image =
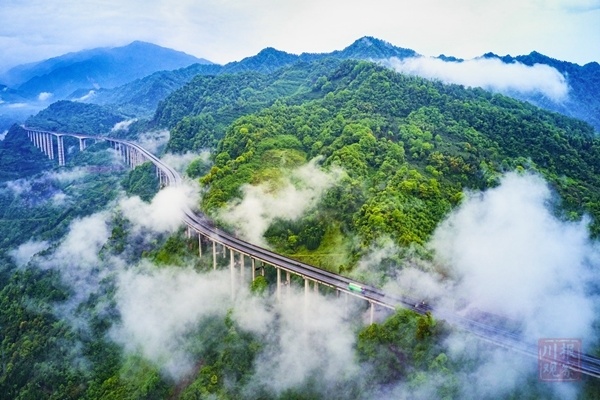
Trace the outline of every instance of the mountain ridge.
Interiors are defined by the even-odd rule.
[[[130,65],[141,58],[139,54],[146,47],[161,47],[136,40],[128,45],[118,48],[100,48],[70,53],[35,64],[15,67],[14,74],[23,73],[25,66],[31,71],[43,72],[53,68],[53,72],[31,78],[17,87],[10,87],[12,98],[37,99],[41,94],[50,101],[65,99],[78,100],[105,105],[111,102],[129,114],[138,117],[151,115],[160,100],[192,79],[192,73],[177,71],[190,65],[174,68],[162,68],[145,75],[145,71],[133,69],[130,74],[121,73],[118,82],[103,73],[112,63],[101,55],[110,50],[120,59],[128,59]],[[477,58],[496,58],[505,63],[520,63],[530,66],[544,64],[556,69],[564,76],[571,89],[568,100],[558,103],[542,95],[532,94],[504,93],[518,99],[527,101],[539,107],[583,120],[593,125],[596,131],[600,132],[600,65],[593,61],[582,66],[566,61],[557,60],[533,50],[529,55],[501,56],[490,51]],[[293,54],[271,47],[266,47],[255,55],[222,65],[201,59],[187,59],[190,61],[201,60],[200,65],[211,65],[211,68],[196,68],[199,74],[230,74],[249,71],[268,73],[299,62],[309,62],[326,58],[376,61],[394,58],[402,59],[422,56],[413,50],[397,46],[371,36],[363,36],[344,48],[327,53],[309,53]],[[462,62],[467,60],[441,54],[438,59],[448,62]],[[153,95],[153,101],[139,101],[143,93]],[[83,95],[92,89],[96,96],[87,97]],[[1,92],[0,100],[7,101]],[[97,61],[90,65],[89,59]]]
[[[161,70],[171,70],[189,66],[194,63],[205,64],[213,64],[210,61],[192,56],[188,54],[149,43],[140,41],[135,41],[127,45],[118,47],[104,47],[74,52],[33,63],[13,67],[0,78],[4,82],[30,97],[36,96],[42,92],[54,93],[55,97],[62,98],[79,88],[108,87],[115,87],[146,76]]]

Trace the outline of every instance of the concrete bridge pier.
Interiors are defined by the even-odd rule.
[[[276,297],[278,301],[280,300],[281,296],[281,269],[276,267],[277,275],[277,282]]]
[[[256,277],[256,266],[255,259],[253,258],[251,258],[251,267],[252,271],[251,272],[251,277],[253,283]]]
[[[65,166],[66,164],[65,156],[64,143],[64,139],[62,135],[56,135],[57,139],[57,148],[58,156],[59,166]]]
[[[370,324],[373,324],[374,322],[375,302],[369,302],[370,304],[370,311],[369,309],[370,315]]]
[[[49,148],[50,154],[50,159],[53,160],[55,159],[54,148],[53,139],[53,135],[51,135],[49,136],[50,142]]]
[[[242,287],[245,283],[244,271],[245,265],[245,257],[243,253],[240,253],[240,283]]]
[[[41,134],[40,137],[40,149],[46,156],[46,136],[45,134]]]
[[[86,145],[85,138],[79,138],[79,145],[80,151],[84,151],[86,149]]]
[[[46,156],[50,159],[51,159],[50,154],[50,146],[51,144],[50,139],[48,134],[44,134],[43,137],[43,151]]]
[[[213,239],[212,243],[212,247],[213,263],[213,270],[216,270],[217,263],[216,260],[216,254],[217,256],[216,249],[216,243]]]
[[[199,254],[200,259],[202,256],[202,236],[200,232],[198,232],[198,238]]]
[[[125,163],[128,167],[131,167],[131,163],[130,162],[131,158],[130,153],[130,149],[128,145],[125,149],[125,154],[123,158],[123,159]]]
[[[232,248],[230,250],[230,266],[231,286],[231,294],[232,300],[234,299],[235,295],[235,275],[234,256],[234,252]]]
[[[307,278],[306,278],[304,278],[304,295],[305,293],[304,300],[305,314],[308,309],[309,303],[310,282]]]

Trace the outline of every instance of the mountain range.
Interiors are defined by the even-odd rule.
[[[395,46],[385,41],[372,37],[362,37],[342,50],[338,50],[328,53],[312,53],[292,54],[269,47],[250,57],[223,65],[219,65],[180,52],[143,42],[134,42],[124,47],[95,49],[72,53],[40,62],[14,67],[0,78],[5,85],[0,88],[0,121],[7,110],[3,105],[17,102],[22,105],[37,102],[39,110],[54,101],[64,99],[87,102],[107,106],[129,117],[150,117],[160,101],[198,75],[230,74],[247,71],[270,73],[280,68],[301,62],[310,62],[326,58],[367,60],[372,61],[417,59],[423,57],[413,50]],[[572,63],[553,59],[534,51],[528,55],[512,57],[486,53],[479,59],[496,59],[508,65],[518,63],[528,66],[539,64],[553,68],[561,74],[569,88],[568,97],[560,102],[538,93],[511,91],[502,93],[547,109],[586,121],[600,133],[600,65],[594,61],[583,66]],[[436,59],[455,65],[465,61],[451,56],[441,55]]]
[[[60,99],[81,88],[109,88],[118,86],[161,70],[171,70],[189,66],[196,63],[203,64],[210,64],[210,62],[187,54],[148,43],[137,41],[123,47],[91,49],[67,54],[35,63],[16,66],[0,77],[0,81],[16,89],[25,97],[37,97],[41,93],[52,93],[54,98]]]

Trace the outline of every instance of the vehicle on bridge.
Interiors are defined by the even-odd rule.
[[[352,292],[360,293],[364,293],[365,291],[365,289],[361,286],[357,284],[353,283],[349,283],[348,286],[348,290]]]

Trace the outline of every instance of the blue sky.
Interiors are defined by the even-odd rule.
[[[592,61],[600,61],[600,0],[507,0],[499,1],[477,0],[359,0],[176,0],[1,0],[0,5],[0,71],[19,63],[34,61],[86,48],[123,45],[135,40],[142,40],[173,48],[219,63],[225,63],[253,55],[268,46],[293,53],[308,52],[327,52],[345,47],[358,38],[367,35],[377,37],[398,46],[411,48],[424,55],[436,56],[442,53],[464,58],[472,58],[489,51],[499,54],[523,55],[536,50],[552,57],[582,64]]]

